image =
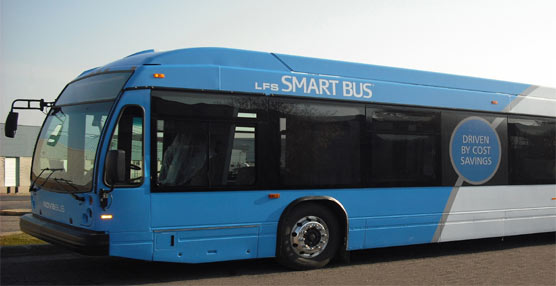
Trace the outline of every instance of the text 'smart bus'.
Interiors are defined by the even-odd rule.
[[[18,100],[11,109],[49,109],[33,153],[31,197],[32,213],[21,218],[21,229],[35,237],[82,252],[149,260],[194,263],[252,258],[275,257],[287,266],[300,270],[325,266],[334,256],[361,249],[556,231],[556,90],[523,84],[295,56],[217,48],[200,48],[161,52],[145,51],[88,71],[67,85],[55,102],[39,100]],[[17,113],[11,112],[6,125],[7,135],[14,135]]]

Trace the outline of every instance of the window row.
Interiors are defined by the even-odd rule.
[[[314,101],[294,99],[186,93],[173,91],[153,91],[152,103],[151,166],[154,188],[160,190],[187,190],[201,188],[228,188],[232,186],[244,188],[311,188],[433,186],[453,186],[458,176],[450,164],[449,145],[450,136],[458,123],[469,116],[479,116],[489,122],[498,122],[496,129],[501,141],[501,163],[494,177],[484,184],[494,185],[513,184],[556,184],[556,121],[551,119],[497,116],[491,114],[419,108],[384,106],[367,106],[360,104]],[[130,168],[129,180],[140,177]],[[134,154],[128,160],[136,162]],[[131,124],[138,121],[125,119]]]

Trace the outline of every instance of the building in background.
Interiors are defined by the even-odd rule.
[[[34,146],[41,126],[18,126],[15,138],[9,138],[4,136],[4,124],[0,122],[0,193],[5,194],[29,194],[31,164]]]

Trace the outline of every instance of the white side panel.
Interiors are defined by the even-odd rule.
[[[544,87],[538,87],[526,96],[518,96],[510,105],[509,112],[513,113],[528,114],[535,115],[556,117],[556,89]]]
[[[545,232],[549,232],[556,231],[556,217],[554,214],[551,216],[541,217],[537,217],[514,219],[509,219],[505,220],[504,226],[505,236],[524,234]]]
[[[521,234],[556,231],[556,199],[556,185],[535,185],[531,186],[482,186],[460,187],[444,226],[439,241],[447,241]]]

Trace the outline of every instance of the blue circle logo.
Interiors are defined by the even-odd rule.
[[[470,184],[477,185],[485,183],[493,177],[498,169],[500,163],[501,151],[500,140],[498,134],[488,121],[482,118],[473,116],[475,117],[469,117],[463,120],[457,125],[452,134],[450,141],[450,157],[452,165],[457,174]]]

